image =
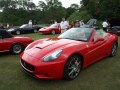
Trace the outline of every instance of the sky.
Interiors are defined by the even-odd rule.
[[[80,1],[82,0],[58,0],[63,3],[61,4],[66,8],[67,8],[72,4],[76,4],[80,5]],[[44,0],[31,0],[37,5],[39,1],[46,1]]]
[[[80,5],[80,1],[82,0],[58,0],[63,3],[61,4],[66,8],[67,8],[72,4],[76,4]],[[45,0],[30,0],[32,1],[37,5],[39,1],[44,1],[45,3]],[[1,9],[0,12],[2,11]]]

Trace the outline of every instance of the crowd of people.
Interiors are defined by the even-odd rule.
[[[12,24],[6,23],[8,24],[4,25],[1,23],[0,24],[0,29],[9,29],[14,27],[14,25]],[[29,19],[28,24],[31,28],[33,24],[31,19],[30,21]]]
[[[84,24],[83,20],[76,20],[74,23],[73,21],[71,22],[68,20],[67,20],[63,17],[60,23],[59,24],[59,26],[61,29],[62,34],[64,32],[70,28],[75,27],[80,27],[84,25]],[[107,29],[109,25],[106,19],[104,22],[103,20],[102,26],[104,31],[107,32]],[[0,29],[9,28],[13,27],[13,25],[9,25],[8,22],[4,28],[4,26],[1,22],[0,24]],[[50,25],[54,24],[58,24],[58,22],[55,20],[51,20],[50,23]],[[32,20],[29,20],[28,23],[31,27],[32,25]],[[92,23],[89,23],[89,20],[88,23],[90,24]],[[95,23],[97,22],[96,20]]]
[[[63,33],[64,32],[70,28],[75,27],[79,27],[84,25],[84,24],[83,20],[76,20],[75,22],[71,22],[68,20],[67,20],[63,17],[60,23],[59,22],[59,26],[61,29],[61,33]],[[56,20],[51,20],[50,22],[50,26],[52,24],[58,24]]]
[[[1,22],[0,24],[0,29],[6,29],[13,28],[13,24],[8,24],[8,23],[5,25],[4,26]]]
[[[64,32],[70,28],[75,27],[81,27],[85,25],[83,21],[84,20],[76,20],[75,22],[71,22],[68,20],[66,20],[63,16],[61,23],[60,21],[59,25],[61,29],[62,34]],[[110,25],[107,20],[104,20],[102,24],[102,27],[105,32],[107,32],[107,29],[109,26]],[[97,20],[95,19],[91,19],[92,21],[89,20],[86,25],[89,25],[91,28],[93,25],[97,25]],[[52,24],[57,24],[57,21],[55,20],[51,20],[50,22],[50,26]]]

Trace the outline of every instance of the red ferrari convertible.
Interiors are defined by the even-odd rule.
[[[39,29],[39,32],[45,34],[60,34],[61,32],[61,28],[60,30],[59,24],[52,24],[51,26],[47,27],[46,27]]]
[[[79,74],[81,70],[89,65],[98,61],[103,58],[110,56],[115,56],[117,52],[118,42],[118,36],[107,33],[101,30],[95,30],[91,28],[72,28],[62,34],[57,38],[53,38],[41,39],[34,42],[30,44],[20,56],[21,58],[21,65],[25,71],[34,76],[39,78],[50,79],[59,79],[64,78],[70,80],[75,79]]]
[[[5,30],[0,30],[0,52],[4,52],[9,51],[13,53],[14,54],[18,54],[22,52],[26,46],[32,42],[34,41],[30,38],[28,37],[23,37],[17,36],[15,37],[9,33]]]

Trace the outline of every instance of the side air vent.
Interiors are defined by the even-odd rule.
[[[37,47],[35,48],[41,49],[43,48]]]

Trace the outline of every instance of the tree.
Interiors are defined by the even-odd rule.
[[[79,5],[75,4],[71,4],[70,7],[69,6],[66,10],[67,14],[66,16],[67,18],[73,13],[79,10]]]
[[[42,1],[39,1],[39,3],[38,7],[41,11],[42,16],[41,19],[43,22],[43,18],[45,22],[49,23],[50,21],[51,20],[56,19],[54,20],[60,21],[62,17],[65,17],[66,15],[66,11],[64,7],[63,8],[61,2],[58,1],[58,0],[46,0],[46,3]]]
[[[86,9],[92,17],[94,17],[98,19],[102,19],[116,17],[120,17],[120,13],[119,15],[120,11],[120,5],[119,7],[120,3],[120,0],[82,0],[82,4],[81,2],[82,6],[82,7],[86,8]]]

